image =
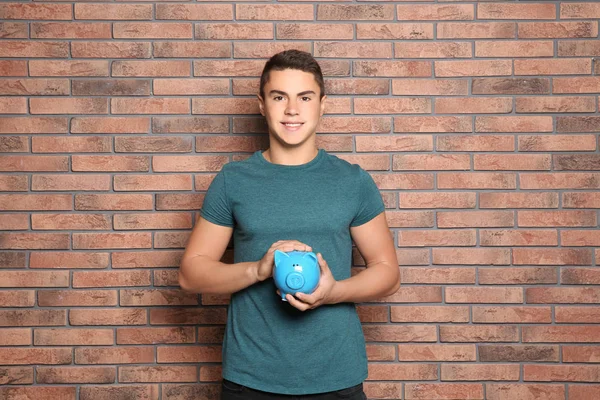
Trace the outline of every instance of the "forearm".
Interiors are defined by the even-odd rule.
[[[231,294],[250,286],[259,281],[256,274],[256,269],[257,262],[245,262],[233,264],[228,264],[212,260],[205,256],[194,256],[182,260],[178,278],[180,286],[187,291],[197,293],[224,294]]]
[[[364,270],[350,278],[336,282],[333,297],[336,303],[345,302],[351,302],[358,303],[372,301],[392,294],[396,292],[400,285],[399,271],[397,266],[391,266],[384,262],[368,267]]]

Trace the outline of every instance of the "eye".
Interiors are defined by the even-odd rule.
[[[311,98],[307,96],[303,96],[302,99],[304,101],[310,101],[311,99]]]
[[[276,96],[272,98],[274,99],[272,100],[278,101],[283,100],[283,97],[281,96]]]

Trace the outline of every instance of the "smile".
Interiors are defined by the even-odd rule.
[[[293,131],[298,130],[301,126],[302,128],[303,123],[288,123],[282,122],[282,125],[288,130]]]

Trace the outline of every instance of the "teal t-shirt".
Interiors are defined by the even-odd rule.
[[[305,165],[289,166],[269,163],[259,150],[246,160],[226,164],[212,182],[205,197],[201,212],[202,217],[215,224],[233,227],[234,263],[260,260],[273,243],[282,240],[297,240],[312,247],[314,253],[321,252],[337,281],[351,277],[352,247],[350,227],[362,225],[384,211],[384,205],[379,191],[370,175],[357,165],[351,164],[320,149],[317,156]],[[326,305],[302,313],[277,295],[273,279],[268,279],[233,294],[229,306],[223,348],[223,378],[251,388],[272,393],[298,395],[328,392],[357,385],[367,378],[367,361],[364,337],[354,303]]]

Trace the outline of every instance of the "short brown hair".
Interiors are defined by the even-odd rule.
[[[272,56],[265,64],[260,80],[260,96],[264,99],[264,88],[269,79],[270,73],[271,70],[279,71],[287,69],[294,69],[313,74],[314,77],[320,89],[320,99],[325,95],[324,80],[320,66],[310,53],[293,49],[284,51],[283,51]]]

